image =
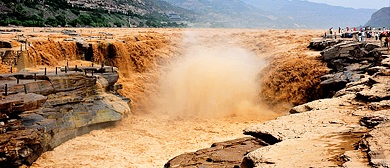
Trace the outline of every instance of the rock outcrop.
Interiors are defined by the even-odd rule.
[[[378,56],[368,59],[367,54],[363,55],[355,55],[351,54],[342,58],[360,61],[364,59],[372,61],[372,67],[359,69],[362,78],[355,80],[345,82],[346,86],[335,94],[333,98],[317,100],[292,108],[289,115],[283,116],[275,120],[267,122],[261,125],[252,126],[244,130],[244,134],[251,135],[260,139],[272,139],[276,144],[260,148],[246,155],[240,167],[289,167],[294,164],[297,167],[331,167],[335,166],[350,167],[389,167],[389,148],[387,144],[388,140],[390,97],[388,94],[389,69],[388,65],[383,64],[388,57],[384,52],[380,52]],[[367,46],[360,43],[352,43],[347,45],[352,50],[341,49],[337,51],[347,50],[345,52],[353,53],[357,50],[362,50],[360,47]],[[349,64],[342,64],[344,70],[348,68]],[[360,62],[360,66],[364,66],[367,62]],[[332,59],[341,58],[334,55]],[[334,47],[341,47],[336,45]]]
[[[343,39],[339,38],[339,39],[332,38],[330,39],[315,39],[312,41],[310,43],[308,47],[308,48],[313,49],[319,51],[321,51],[327,48],[345,41],[345,39]]]
[[[116,90],[122,88],[115,84],[119,77],[118,73],[114,68],[108,67],[103,68],[89,67],[81,68],[68,68],[61,72],[32,72],[5,74],[0,74],[0,93],[2,93],[0,103],[0,163],[1,167],[15,167],[24,164],[30,164],[36,160],[43,152],[50,150],[64,142],[79,135],[87,133],[93,129],[102,128],[113,125],[123,117],[131,113],[129,106],[130,100],[119,95]]]
[[[386,57],[382,57],[384,51],[380,47],[380,42],[359,42],[345,41],[327,48],[321,52],[324,60],[328,63],[328,67],[332,69],[330,74],[321,77],[322,82],[320,84],[324,91],[328,93],[328,96],[332,96],[338,91],[346,87],[347,83],[355,82],[361,80],[366,77],[366,73],[372,75],[379,67],[380,69],[381,61]]]
[[[377,51],[372,51],[376,48],[380,48],[380,47],[379,43],[361,42],[360,42],[347,41],[343,42],[327,48],[321,52],[321,56],[322,55],[324,60],[327,61],[337,59],[342,59],[349,62],[358,62],[367,60],[368,61],[372,61],[377,59],[379,55],[379,54],[374,53]]]
[[[182,154],[172,159],[164,165],[165,168],[184,167],[195,167],[199,166],[204,167],[221,167],[228,168],[239,167],[242,159],[247,153],[264,146],[267,146],[268,144],[262,140],[250,137],[245,137],[247,138],[242,138],[229,141],[221,142],[212,144],[210,148],[202,149],[195,152]]]
[[[347,163],[347,160],[342,160],[343,157],[347,157],[359,163],[363,162],[355,167],[362,167],[364,162],[365,155],[362,151],[358,150],[359,146],[359,142],[364,134],[368,131],[367,128],[358,124],[359,117],[353,115],[349,109],[352,106],[341,106],[338,108],[320,109],[329,104],[334,107],[340,104],[337,99],[331,102],[322,102],[318,104],[318,108],[302,113],[293,114],[281,117],[273,121],[268,122],[262,125],[258,125],[247,128],[243,131],[247,134],[257,137],[261,139],[265,136],[281,141],[273,145],[258,149],[250,153],[245,157],[243,165],[249,165],[245,162],[253,163],[253,166],[242,166],[245,167],[288,167],[295,164],[298,167],[324,167],[341,166]],[[346,100],[354,101],[352,96],[346,96],[341,99]]]

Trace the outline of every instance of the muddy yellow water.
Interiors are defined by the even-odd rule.
[[[93,131],[89,134],[81,136],[66,142],[52,151],[46,152],[34,163],[32,167],[141,167],[161,167],[170,159],[177,155],[187,152],[195,151],[199,149],[209,147],[214,142],[223,141],[243,137],[241,130],[248,126],[258,123],[262,121],[271,119],[276,116],[265,116],[261,118],[252,118],[228,117],[217,119],[207,119],[196,117],[172,117],[164,115],[138,115],[127,118],[114,128]]]

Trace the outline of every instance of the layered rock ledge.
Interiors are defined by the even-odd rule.
[[[1,167],[15,167],[25,164],[31,164],[44,152],[52,149],[64,142],[75,137],[89,132],[94,129],[102,128],[114,125],[116,121],[120,121],[125,116],[131,113],[130,106],[130,99],[126,98],[120,96],[117,90],[122,88],[121,85],[115,84],[119,77],[115,67],[76,67],[53,71],[28,72],[5,74],[0,74],[0,91],[1,95],[0,106],[0,163]]]

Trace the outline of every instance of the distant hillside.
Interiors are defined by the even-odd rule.
[[[298,28],[299,26],[295,24],[293,20],[286,17],[281,17],[273,14],[273,13],[264,11],[244,3],[238,0],[164,0],[176,6],[192,10],[202,15],[197,18],[197,26],[212,27],[244,28]]]
[[[331,6],[326,4],[309,2],[300,0],[241,0],[246,3],[262,10],[272,12],[276,15],[284,16],[285,17],[289,17],[294,20],[298,24],[307,28],[319,28],[342,27],[351,27],[358,26],[366,24],[365,23],[376,10],[372,9],[359,9],[347,8],[336,6]]]
[[[385,7],[376,12],[372,15],[370,20],[365,24],[365,26],[378,27],[385,27],[389,28],[390,26],[390,7]]]
[[[164,1],[156,0],[77,0],[2,0],[0,3],[0,25],[4,26],[9,25],[36,26],[79,26],[102,27],[183,27],[183,24],[178,24],[175,22],[170,22],[168,15],[169,13],[173,12],[180,15],[185,20],[189,20],[198,15],[193,12],[188,10],[176,7]]]
[[[68,3],[82,8],[97,9],[101,8],[101,9],[115,13],[119,13],[128,14],[128,12],[143,15],[154,12],[163,13],[170,12],[174,12],[181,15],[194,14],[194,12],[174,6],[164,1],[158,0],[66,0]]]
[[[186,24],[179,21],[186,21],[193,27],[241,28],[271,28],[275,29],[288,28],[322,28],[327,29],[331,27],[357,27],[364,24],[376,10],[370,9],[354,9],[309,2],[304,0],[0,0],[0,26],[15,25],[20,26],[45,26],[100,27],[186,27]],[[389,16],[389,13],[380,11],[375,18]],[[389,23],[388,19],[385,23]]]

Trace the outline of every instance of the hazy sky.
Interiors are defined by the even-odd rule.
[[[390,0],[308,0],[308,1],[320,3],[324,3],[335,6],[339,6],[355,8],[365,8],[376,9],[380,9],[384,7],[389,7],[390,5]]]

